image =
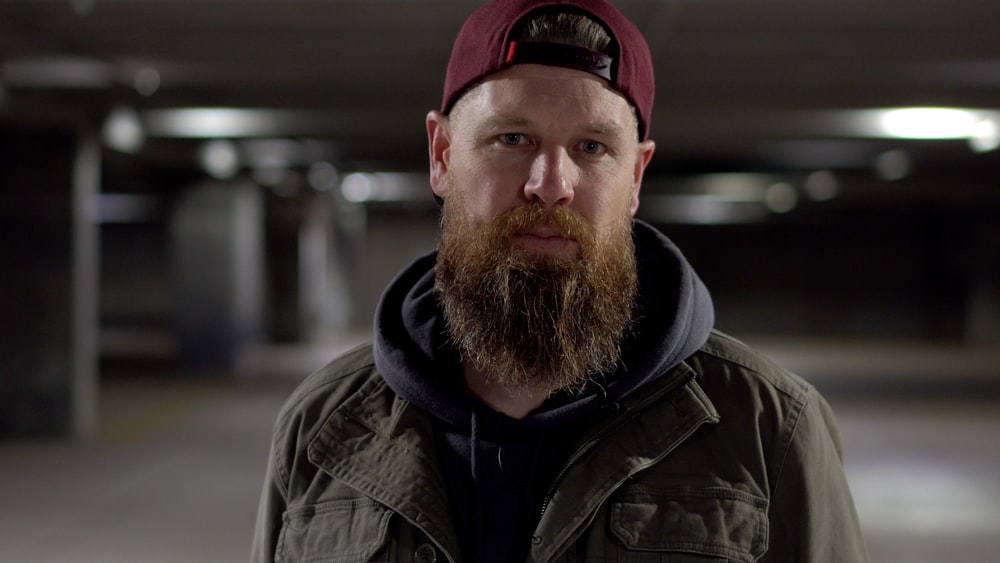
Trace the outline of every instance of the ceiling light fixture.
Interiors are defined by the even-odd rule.
[[[970,138],[976,125],[980,120],[974,111],[965,109],[937,107],[913,107],[886,110],[882,113],[879,123],[885,134],[892,138],[907,139],[961,139]]]
[[[280,119],[278,111],[228,108],[185,108],[169,110],[150,110],[145,113],[152,134],[158,136],[184,138],[235,138],[273,135]]]

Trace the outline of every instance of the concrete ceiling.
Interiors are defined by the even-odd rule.
[[[124,103],[139,112],[151,137],[143,151],[169,162],[186,158],[195,142],[162,126],[163,109],[218,107],[281,110],[267,126],[248,135],[292,140],[310,148],[308,157],[330,161],[343,170],[424,170],[426,155],[423,119],[426,111],[438,105],[445,64],[456,30],[478,2],[455,0],[0,0],[0,111],[9,118],[26,120],[81,115],[98,122],[112,107]],[[902,148],[934,165],[978,172],[998,170],[996,152],[976,155],[961,141],[899,141],[853,138],[829,112],[900,106],[953,106],[1000,109],[1000,2],[990,0],[621,0],[615,3],[649,37],[658,83],[652,133],[659,147],[650,172],[654,177],[678,172],[856,170],[870,166],[885,149]]]

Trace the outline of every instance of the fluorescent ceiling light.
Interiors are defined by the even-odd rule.
[[[992,150],[997,128],[1000,123],[1000,110],[994,109],[950,107],[899,107],[891,108],[821,112],[824,116],[822,130],[829,134],[845,138],[908,139],[917,140],[969,140],[975,150],[982,152]]]
[[[143,112],[149,135],[154,137],[203,139],[218,138],[248,138],[314,135],[344,127],[344,115],[323,111],[253,108],[201,107],[167,109],[153,109]]]
[[[190,108],[186,109],[160,110],[147,111],[145,115],[147,124],[152,134],[157,136],[191,138],[233,138],[271,135],[278,127],[278,112],[267,110],[223,108]]]
[[[53,57],[28,60],[9,60],[0,64],[0,73],[11,86],[27,88],[106,89],[114,83],[114,72],[110,65],[102,61],[81,57]]]
[[[882,110],[877,122],[883,134],[891,138],[910,139],[966,139],[973,150],[980,153],[994,150],[1000,147],[1000,112],[958,108],[934,107],[915,107],[887,110]]]
[[[932,107],[913,107],[888,110],[883,111],[879,122],[883,130],[889,137],[904,139],[966,139],[972,136],[975,125],[981,120],[974,111],[956,108]]]

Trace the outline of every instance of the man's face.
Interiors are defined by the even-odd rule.
[[[626,100],[601,79],[584,72],[552,66],[518,65],[493,75],[463,96],[447,118],[434,111],[428,118],[432,167],[431,180],[435,193],[447,200],[454,190],[460,190],[465,213],[473,223],[484,225],[495,216],[528,203],[569,207],[593,226],[599,238],[612,231],[624,214],[633,215],[638,207],[638,193],[644,168],[653,152],[653,142],[638,142],[634,115]],[[573,253],[575,244],[541,228],[514,241],[528,251],[555,254]]]
[[[511,388],[538,391],[582,387],[588,378],[612,368],[618,359],[620,341],[631,323],[636,277],[630,219],[635,210],[638,180],[652,150],[652,143],[638,143],[630,109],[622,98],[585,73],[525,65],[502,73],[466,95],[449,121],[439,114],[428,117],[433,157],[436,133],[447,136],[447,147],[439,153],[446,162],[434,190],[445,198],[437,273],[437,287],[452,338],[470,364],[489,379]]]

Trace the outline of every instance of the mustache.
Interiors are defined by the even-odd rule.
[[[574,210],[563,206],[548,207],[535,203],[514,208],[500,215],[494,219],[491,226],[495,234],[508,238],[543,227],[554,231],[563,237],[578,241],[588,241],[596,239],[596,232],[594,228],[584,217]]]

